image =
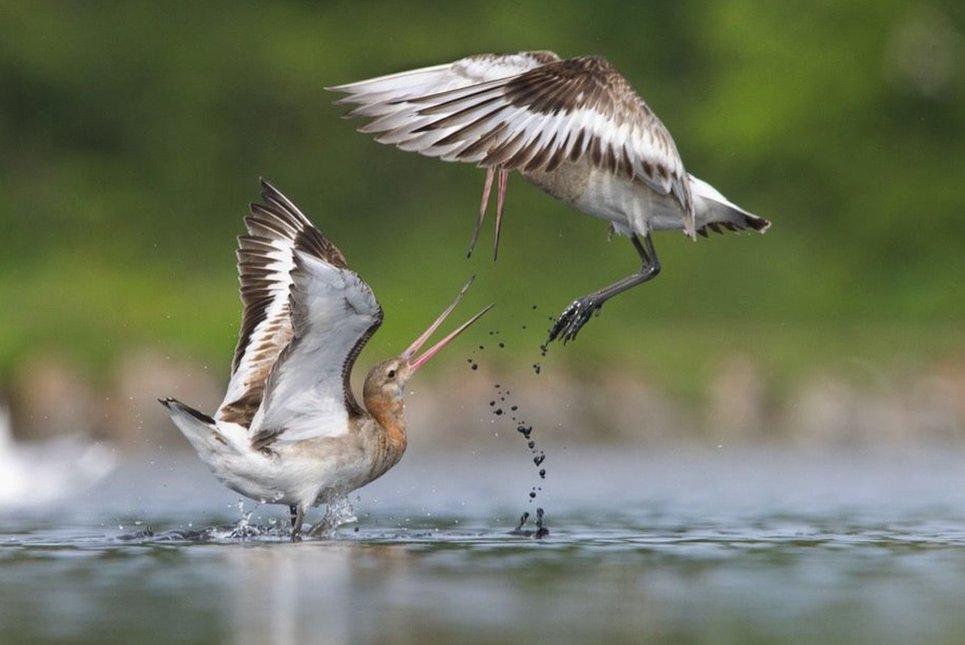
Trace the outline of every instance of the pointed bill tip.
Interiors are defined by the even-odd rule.
[[[418,358],[414,358],[419,350],[446,319],[461,301],[474,281],[476,276],[472,274],[460,290],[453,301],[425,331],[402,353],[401,357],[409,363],[412,370],[416,370],[423,365],[440,350],[492,308],[492,303],[443,339],[434,345]]]
[[[429,327],[403,352],[402,357],[408,360],[415,354],[451,313],[454,309],[461,301],[475,279],[475,275],[472,275],[458,293],[455,299]]]
[[[473,316],[459,327],[427,350],[415,360],[410,361],[409,366],[412,373],[420,368],[447,345],[477,321],[490,310],[494,307],[494,303],[491,303]]]

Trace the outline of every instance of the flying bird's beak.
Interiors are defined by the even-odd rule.
[[[443,348],[480,318],[495,305],[490,304],[441,340],[436,343],[417,358],[413,357],[450,314],[462,299],[476,276],[472,276],[459,292],[454,300],[432,324],[401,354],[401,358],[408,363],[411,372],[415,372]]]

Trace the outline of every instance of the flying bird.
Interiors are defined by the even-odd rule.
[[[440,350],[482,316],[491,304],[421,354],[417,353],[464,296],[472,280],[465,285],[450,306],[403,353],[374,365],[364,381],[362,401],[356,399],[349,380],[358,353],[383,322],[383,312],[370,287],[349,268],[342,252],[317,229],[288,198],[263,179],[261,203],[252,203],[246,221],[247,234],[240,236],[237,254],[243,315],[226,395],[213,417],[171,398],[159,400],[210,470],[229,488],[256,501],[288,505],[291,515],[293,541],[300,539],[306,511],[317,504],[347,504],[346,494],[380,477],[400,460],[407,446],[403,390],[408,380]],[[311,534],[318,535],[332,527],[324,520],[313,527]]]
[[[497,185],[494,258],[498,248],[508,172],[515,171],[550,195],[583,211],[609,221],[610,231],[629,237],[642,263],[637,272],[595,292],[574,300],[556,319],[547,340],[570,341],[609,298],[655,277],[661,269],[651,238],[652,231],[681,230],[691,238],[712,232],[751,230],[763,233],[771,223],[733,204],[709,184],[687,173],[669,131],[622,75],[601,56],[581,56],[564,60],[548,50],[505,55],[479,54],[449,63],[326,88],[346,95],[336,102],[356,106],[345,116],[370,118],[358,131],[375,134],[377,141],[446,161],[472,162],[487,170],[479,214],[470,245],[471,254],[486,211],[494,180]]]

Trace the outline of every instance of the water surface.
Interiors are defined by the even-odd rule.
[[[360,521],[342,528],[331,539],[288,543],[284,507],[243,505],[188,454],[159,455],[127,462],[96,490],[54,507],[5,510],[0,516],[0,642],[94,642],[383,643],[556,641],[560,642],[805,643],[958,643],[965,632],[965,479],[961,450],[898,452],[807,452],[720,449],[655,451],[559,446],[547,451],[547,479],[540,480],[526,451],[493,454],[435,455],[411,451],[397,468],[352,498]],[[542,541],[510,534],[524,511],[532,512],[544,506],[550,535]],[[541,487],[532,503],[527,493]]]

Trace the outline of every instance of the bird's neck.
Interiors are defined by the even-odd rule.
[[[393,464],[399,460],[406,448],[407,442],[404,414],[404,404],[400,399],[383,397],[366,397],[365,406],[371,416],[378,424],[382,430],[383,441],[379,442],[384,445],[387,455]]]

